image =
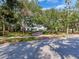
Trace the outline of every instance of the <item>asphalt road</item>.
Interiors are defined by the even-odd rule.
[[[42,40],[32,41],[26,42],[22,42],[14,44],[5,43],[5,44],[0,45],[0,59],[79,59],[79,38],[72,38],[74,39],[61,40],[55,39],[47,40],[49,39],[44,40],[46,39]]]

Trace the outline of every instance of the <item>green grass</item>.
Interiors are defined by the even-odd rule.
[[[26,36],[32,35],[30,33],[26,32],[27,33],[19,32],[10,32],[5,36],[10,37],[14,37],[19,36],[23,36],[28,35]]]
[[[38,40],[40,39],[35,37],[31,37],[29,38],[24,38],[12,39],[8,39],[0,40],[0,44],[7,43],[5,42],[11,43],[22,42],[33,41],[34,40]]]

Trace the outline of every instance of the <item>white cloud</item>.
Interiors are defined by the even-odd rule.
[[[37,0],[40,2],[44,1],[46,0]]]
[[[28,0],[30,2],[33,0]]]
[[[50,8],[42,8],[42,10],[48,10],[52,8],[53,7],[48,7]]]
[[[63,9],[67,6],[64,4],[60,5],[59,5],[55,8],[58,9]]]
[[[59,5],[54,8],[56,9],[63,9],[67,6],[64,4],[60,5]],[[48,10],[53,8],[51,7],[47,7],[49,8],[42,8],[42,10]]]

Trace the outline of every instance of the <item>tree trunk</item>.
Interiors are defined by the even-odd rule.
[[[68,38],[69,30],[69,26],[67,26],[66,34],[66,38]]]
[[[2,25],[3,31],[3,37],[5,33],[5,25],[3,20],[3,27]]]

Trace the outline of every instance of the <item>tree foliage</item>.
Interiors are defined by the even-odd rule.
[[[0,24],[3,26],[1,27],[5,29],[9,28],[7,29],[15,31],[13,29],[17,30],[17,27],[19,32],[21,30],[19,29],[24,29],[24,27],[31,26],[32,28],[33,24],[40,24],[46,27],[47,27],[47,29],[54,33],[61,32],[66,32],[68,27],[69,31],[71,28],[73,33],[75,30],[79,31],[79,26],[78,28],[79,22],[79,16],[78,11],[72,10],[70,9],[72,9],[70,5],[70,1],[69,3],[70,0],[66,0],[65,2],[67,6],[66,7],[65,9],[61,11],[59,10],[54,9],[46,10],[42,10],[42,7],[40,7],[37,0],[33,0],[30,2],[27,0],[5,0],[7,1],[3,0],[2,0],[3,2],[4,3],[0,5]],[[78,3],[77,4],[78,6]]]

